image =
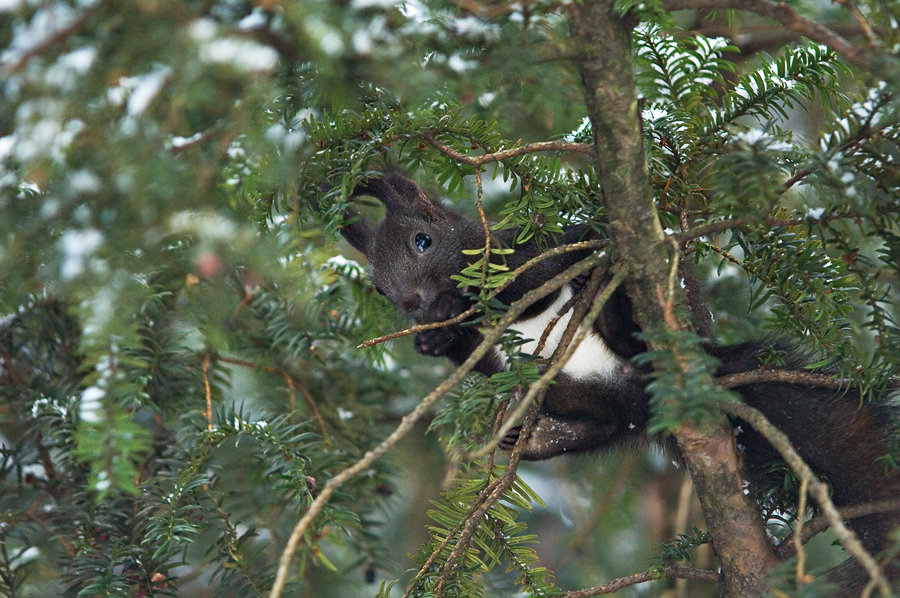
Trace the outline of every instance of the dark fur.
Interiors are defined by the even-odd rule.
[[[483,247],[484,232],[480,223],[445,208],[401,173],[388,173],[372,179],[356,193],[380,199],[387,209],[386,219],[375,228],[357,220],[342,230],[348,241],[368,257],[375,286],[416,323],[438,322],[463,312],[471,303],[450,277],[467,266],[462,250]],[[761,411],[790,438],[801,456],[833,485],[833,499],[838,506],[900,496],[900,474],[887,470],[877,459],[889,451],[889,439],[897,433],[893,416],[887,407],[862,401],[854,390],[838,393],[818,387],[781,383],[745,385],[736,389],[747,404]],[[527,441],[523,456],[533,461],[567,453],[602,450],[643,435],[650,416],[645,379],[630,359],[645,349],[632,333],[638,332],[626,293],[617,290],[592,329],[622,361],[616,377],[576,378],[561,373],[547,392],[540,417]],[[454,326],[419,333],[414,341],[418,353],[445,357],[460,365],[484,337],[473,327]],[[576,251],[538,264],[500,294],[499,299],[507,305],[587,255]],[[868,550],[876,553],[888,546],[887,532],[900,523],[898,512],[849,520]],[[759,369],[759,344],[708,348],[721,363],[717,376]],[[746,468],[751,471],[779,458],[775,450],[746,423],[735,422]],[[844,595],[853,595],[865,576],[849,561],[834,577],[844,586]],[[532,241],[517,247],[506,263],[513,269],[540,252]],[[503,370],[503,364],[496,355],[483,358],[475,368],[486,376]],[[582,227],[572,227],[557,238],[557,244],[571,243],[587,235]],[[500,244],[511,247],[517,231],[503,230],[492,233]],[[552,295],[526,313],[522,319],[547,308],[557,295]],[[423,252],[415,244],[420,232],[429,235],[432,244]],[[519,437],[516,429],[501,444],[509,450]],[[801,369],[804,364],[795,362],[787,366]]]

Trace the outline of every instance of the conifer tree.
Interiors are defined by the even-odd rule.
[[[795,465],[774,464],[745,503],[716,514],[691,512],[691,482],[704,508],[724,501],[695,441],[731,442],[721,405],[734,396],[714,377],[700,338],[726,344],[770,333],[787,336],[842,385],[860,387],[866,401],[884,400],[900,372],[897,269],[900,264],[900,7],[886,0],[776,3],[766,0],[585,0],[581,2],[452,0],[320,2],[308,0],[0,0],[0,580],[0,594],[11,596],[591,596],[649,582],[649,592],[717,596],[720,567],[727,589],[746,582],[744,595],[828,596],[812,560],[836,558],[827,541],[798,553],[745,539],[739,526],[762,515],[778,537],[829,526],[806,491],[815,481]],[[466,213],[543,242],[574,222],[609,231],[608,246],[653,348],[653,434],[681,445],[687,476],[650,449],[529,469],[494,449],[501,416],[525,390],[547,385],[534,361],[524,356],[490,379],[414,354],[409,336],[360,345],[408,327],[375,289],[361,258],[339,237],[353,207],[377,218],[378,208],[354,201],[356,186],[385,168],[400,168]],[[458,277],[478,289],[479,319],[512,354],[519,340],[502,330],[504,311],[492,294],[515,273],[483,258]],[[684,489],[678,503],[665,498],[663,533],[638,517],[673,485]],[[743,568],[756,549],[772,559],[757,569]],[[683,286],[676,283],[677,265],[690,264]],[[670,290],[660,301],[645,292],[652,287]],[[897,455],[885,454],[884,467],[897,468]],[[715,543],[730,535],[746,545]]]

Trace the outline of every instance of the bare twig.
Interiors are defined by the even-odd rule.
[[[523,410],[528,411],[504,474],[490,487],[480,494],[484,499],[466,520],[455,546],[444,565],[436,591],[437,596],[441,597],[443,584],[449,579],[455,569],[459,555],[468,544],[480,520],[513,482],[517,466],[532,428],[538,417],[549,384],[570,358],[599,314],[603,306],[626,274],[616,277],[600,293],[606,274],[606,269],[598,266],[594,270],[575,308],[562,336],[550,359],[551,365],[543,375],[531,387],[514,412],[500,428],[488,444],[469,458],[476,458],[488,451],[492,453],[499,441],[517,420]]]
[[[597,255],[590,255],[544,284],[526,293],[523,297],[512,304],[497,326],[486,335],[482,342],[465,361],[443,382],[403,418],[395,430],[375,448],[369,451],[359,460],[329,480],[295,526],[282,553],[269,598],[276,598],[280,596],[287,578],[289,567],[301,538],[338,488],[369,467],[395,445],[435,403],[461,381],[494,345],[506,330],[531,304],[558,289],[580,275],[596,267],[601,260]]]
[[[211,389],[208,373],[210,362],[211,354],[207,353],[204,357],[202,367],[202,371],[205,390],[206,408],[206,415],[208,422],[208,430],[212,432],[213,426],[212,404]]]
[[[738,417],[746,421],[772,445],[801,480],[806,480],[809,486],[809,491],[835,531],[845,550],[863,566],[883,596],[891,596],[891,590],[888,582],[878,563],[863,546],[854,532],[846,526],[841,515],[829,497],[828,486],[819,479],[792,446],[788,437],[774,426],[761,412],[741,402],[723,401],[718,404],[722,410],[732,416]]]
[[[648,572],[636,574],[616,579],[605,585],[565,593],[561,598],[589,598],[594,596],[613,593],[630,586],[663,578],[694,579],[715,582],[719,580],[719,575],[716,571],[696,569],[687,567],[670,566],[664,569],[662,573],[654,572]]]
[[[776,382],[839,389],[853,385],[849,381],[835,378],[831,376],[807,371],[774,369],[774,370],[759,369],[720,377],[716,381],[725,388],[734,388],[752,384]]]
[[[784,539],[775,549],[776,556],[781,560],[785,560],[797,552],[796,542],[799,538],[800,544],[805,544],[814,536],[828,529],[830,525],[828,518],[823,514],[819,514],[802,526],[802,534],[800,529],[795,529],[793,533]],[[840,514],[843,519],[850,519],[888,512],[900,511],[900,498],[878,500],[845,507],[839,509]]]
[[[801,537],[807,506],[807,499],[809,480],[803,477],[800,484],[795,531]],[[806,554],[802,544],[798,544],[796,547],[797,556],[795,578],[796,576],[796,586],[799,592],[802,585],[807,581],[805,573]]]
[[[584,154],[593,157],[594,153],[593,146],[588,144],[558,141],[539,142],[520,147],[493,153],[489,153],[474,157],[468,156],[438,141],[431,132],[421,133],[421,138],[442,153],[456,161],[474,166],[478,166],[528,154],[551,151],[566,151]]]
[[[531,405],[535,403],[539,393],[543,391],[556,377],[574,353],[580,343],[588,333],[594,321],[599,315],[600,311],[616,289],[624,280],[628,272],[627,268],[620,267],[609,282],[593,300],[586,315],[578,317],[574,313],[566,334],[562,338],[559,346],[551,359],[551,364],[537,381],[533,383],[526,394],[490,441],[484,447],[468,455],[468,458],[473,459],[483,456],[494,450],[504,436],[514,427],[516,422]],[[579,323],[583,318],[583,323],[569,344],[565,337],[572,334],[569,330],[574,322]],[[521,435],[519,441],[523,441]]]

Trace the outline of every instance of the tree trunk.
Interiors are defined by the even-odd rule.
[[[630,15],[620,16],[614,10],[614,0],[586,0],[570,4],[570,23],[589,116],[592,122],[601,184],[610,222],[610,231],[620,259],[631,268],[627,290],[634,306],[638,322],[645,330],[666,326],[672,331],[689,329],[689,325],[676,319],[670,301],[684,304],[680,285],[674,285],[675,297],[670,297],[669,283],[673,246],[666,243],[654,202],[645,158],[631,52],[631,34],[636,21]],[[686,421],[674,434],[698,494],[721,566],[727,595],[744,597],[763,596],[767,588],[766,575],[777,562],[756,507],[744,492],[744,479],[729,425],[724,417],[716,424],[699,428]],[[684,360],[680,362],[683,371],[703,365]]]

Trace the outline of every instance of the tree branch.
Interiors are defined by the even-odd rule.
[[[767,0],[662,0],[663,8],[669,11],[690,9],[699,10],[719,8],[744,10],[756,13],[778,21],[786,28],[796,32],[814,41],[825,45],[844,55],[847,60],[858,66],[867,70],[873,70],[876,61],[866,48],[854,44],[834,31],[806,17],[800,15],[790,6],[782,2],[778,3]]]
[[[686,567],[672,566],[664,569],[662,574],[654,571],[636,574],[616,579],[607,584],[581,590],[567,592],[560,598],[589,598],[594,596],[613,593],[630,586],[663,578],[694,579],[715,582],[719,580],[719,573],[715,571],[697,569]]]
[[[642,330],[662,329],[671,332],[690,330],[689,323],[678,320],[676,307],[685,305],[685,297],[679,285],[669,285],[677,252],[665,251],[666,241],[654,202],[647,168],[631,51],[632,30],[636,22],[616,11],[614,0],[587,0],[569,5],[570,29],[577,45],[582,49],[577,64],[584,87],[586,105],[592,125],[597,156],[596,166],[609,218],[610,237],[620,253],[620,261],[633,269],[625,286]],[[727,596],[761,597],[767,590],[767,573],[778,564],[754,504],[741,490],[743,474],[730,428],[723,417],[717,423],[700,429],[686,420],[673,432],[696,488],[722,568]],[[678,366],[683,374],[700,365],[689,359],[678,359]],[[653,349],[672,350],[672,345],[651,343]],[[706,373],[704,382],[713,383],[711,375]]]
[[[593,147],[587,144],[559,141],[539,142],[498,152],[485,154],[475,157],[468,156],[444,144],[436,139],[432,132],[425,132],[421,134],[421,138],[442,153],[456,161],[470,165],[478,166],[528,154],[551,151],[565,151],[579,153],[591,156],[595,155]]]
[[[883,597],[892,595],[889,584],[877,561],[865,549],[854,532],[846,526],[841,515],[829,497],[828,486],[817,477],[792,446],[788,437],[774,426],[761,412],[742,402],[719,402],[721,409],[730,415],[740,418],[752,425],[778,452],[795,473],[808,484],[809,492],[814,498],[844,547],[865,569]]]
[[[811,538],[828,529],[831,525],[828,517],[824,514],[820,514],[803,525],[801,534],[799,528],[776,546],[775,552],[779,559],[784,560],[796,554],[798,535],[801,544],[807,543]],[[840,508],[839,512],[842,519],[850,519],[888,512],[900,511],[900,498],[884,499]]]

